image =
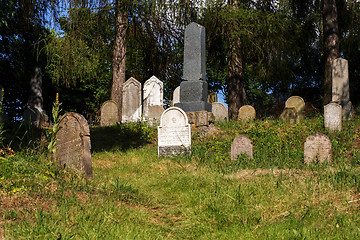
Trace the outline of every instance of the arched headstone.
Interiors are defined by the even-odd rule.
[[[60,120],[59,125],[60,130],[58,132],[56,136],[58,140],[57,141],[55,147],[56,151],[53,156],[56,163],[62,168],[68,167],[71,168],[76,169],[81,172],[85,173],[88,177],[92,177],[93,174],[92,169],[92,162],[90,148],[91,150],[90,136],[90,132],[88,123],[85,118],[81,114],[70,112],[63,115]]]
[[[238,120],[242,121],[246,122],[244,121],[254,120],[256,116],[256,112],[254,108],[250,105],[245,105],[241,107],[240,108],[238,114]]]
[[[143,117],[146,121],[147,120],[149,116],[149,107],[157,105],[163,107],[163,82],[154,76],[153,76],[145,82],[143,89]]]
[[[141,120],[142,111],[141,90],[141,83],[132,77],[124,83],[122,93],[123,91],[122,108],[122,122],[137,122],[137,121]]]
[[[305,118],[305,101],[299,96],[290,96],[292,97],[288,98],[285,104],[285,108],[294,108],[296,111],[296,124]]]
[[[212,105],[212,113],[214,114],[215,120],[216,121],[224,121],[228,120],[228,110],[225,104],[224,104],[220,102],[213,102]]]
[[[342,106],[336,103],[330,103],[324,106],[324,123],[325,129],[327,129],[329,131],[341,131],[342,125]]]
[[[304,144],[304,161],[306,164],[310,164],[315,161],[319,163],[327,162],[331,162],[331,156],[332,148],[330,139],[325,135],[320,133],[316,133],[311,135],[307,137],[306,141]]]
[[[242,154],[247,154],[247,155],[251,160],[253,157],[253,146],[250,140],[247,136],[243,135],[239,135],[237,136],[236,136],[232,144],[231,145],[231,160],[235,160]]]
[[[118,121],[119,123],[119,110],[118,106],[116,102],[112,100],[107,100],[109,101],[104,102],[101,108],[101,116],[100,125],[103,126],[110,126],[116,124]]]

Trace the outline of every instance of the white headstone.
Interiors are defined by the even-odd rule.
[[[145,82],[143,89],[143,119],[147,120],[149,116],[149,108],[156,105],[159,106],[163,106],[163,82],[154,76],[153,76]]]
[[[324,123],[325,129],[327,129],[329,131],[341,131],[342,123],[342,106],[336,103],[330,103],[324,106]]]
[[[306,164],[310,164],[315,161],[316,162],[321,163],[326,162],[330,162],[331,160],[331,156],[332,148],[330,139],[325,135],[320,133],[316,133],[311,135],[307,137],[306,141],[304,144],[304,161]]]
[[[171,107],[163,112],[160,121],[160,125],[158,128],[158,156],[175,155],[185,153],[190,153],[191,149],[191,131],[187,116],[185,112],[181,109],[176,107]]]
[[[224,121],[228,120],[228,110],[225,104],[224,104],[220,102],[213,102],[212,105],[212,113],[214,114],[215,120],[216,121]]]
[[[122,122],[136,122],[140,120],[141,120],[142,111],[141,90],[141,83],[139,82],[135,79],[131,77],[131,78],[124,83],[122,93],[123,91],[122,108]]]
[[[338,103],[342,105],[347,102],[350,101],[349,90],[349,80],[348,65],[348,61],[342,58],[338,58],[333,61],[332,68],[332,102],[334,102]]]
[[[180,101],[180,86],[179,86],[174,90],[173,95],[173,104],[181,102]]]

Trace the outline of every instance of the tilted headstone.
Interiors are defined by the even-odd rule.
[[[158,128],[158,154],[159,156],[183,154],[191,153],[191,131],[187,116],[185,112],[181,109],[176,107],[172,107],[166,110],[165,110],[161,117],[160,124]]]
[[[254,108],[252,106],[248,105],[243,105],[245,106],[240,107],[238,114],[238,120],[243,121],[245,121],[254,120],[256,116],[256,112]]]
[[[305,102],[302,97],[296,96],[290,96],[292,97],[288,98],[285,104],[285,108],[295,108],[297,117],[296,122],[297,123],[304,119],[305,117]]]
[[[224,104],[220,102],[213,102],[212,105],[212,113],[214,114],[215,120],[216,121],[224,121],[228,120],[228,110],[225,104]]]
[[[293,107],[289,108],[285,108],[281,114],[280,117],[281,120],[288,123],[293,124],[297,123],[298,119],[299,119],[298,116],[296,109]]]
[[[142,112],[141,87],[141,83],[132,77],[129,79],[124,83],[122,93],[123,91],[122,108],[122,122],[136,122],[141,120]]]
[[[180,103],[175,103],[174,106],[182,109],[186,112],[205,111],[211,112],[211,104],[209,104],[207,100],[208,88],[208,84],[206,81],[206,66],[205,57],[206,53],[205,46],[205,27],[193,22],[187,26],[185,30],[184,53],[184,66],[183,75],[184,81],[181,82],[180,87]]]
[[[231,145],[231,160],[235,160],[242,154],[246,154],[251,160],[253,157],[253,146],[250,140],[247,136],[243,135],[240,135],[236,136],[232,144]]]
[[[119,108],[116,102],[112,100],[110,100],[105,102],[104,102],[101,108],[101,114],[100,125],[103,126],[110,126],[116,124],[118,121],[119,123]]]
[[[311,135],[307,137],[306,141],[304,144],[304,161],[306,164],[310,164],[313,162],[322,163],[327,162],[331,162],[332,147],[330,139],[325,135],[320,133],[316,133]]]
[[[60,168],[72,168],[84,173],[89,177],[93,177],[92,164],[91,153],[90,132],[88,123],[85,118],[81,114],[70,112],[63,115],[60,120],[59,127],[60,129],[56,136],[57,140],[58,139],[55,145],[56,152],[53,154],[53,158]]]
[[[218,102],[217,93],[213,92],[210,92],[208,95],[208,103],[212,103],[211,104],[215,102]]]
[[[151,78],[147,80],[144,84],[143,91],[143,119],[147,120],[149,117],[149,107],[157,105],[162,107],[163,105],[163,82],[154,76],[151,77]]]
[[[325,129],[327,129],[329,131],[341,131],[342,125],[342,106],[336,103],[330,103],[324,106],[324,123]]]
[[[179,86],[174,90],[173,95],[173,105],[180,102],[180,86]]]

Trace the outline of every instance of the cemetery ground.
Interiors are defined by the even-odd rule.
[[[0,239],[320,239],[359,239],[360,235],[360,167],[360,117],[344,123],[342,132],[329,133],[324,130],[322,116],[317,115],[296,124],[289,124],[276,120],[257,120],[246,123],[236,122],[220,123],[205,137],[195,134],[192,138],[192,154],[187,156],[157,157],[156,128],[150,128],[140,123],[131,123],[108,127],[95,127],[91,129],[92,156],[94,179],[87,179],[68,169],[60,171],[53,166],[46,152],[46,142],[41,131],[21,127],[6,130],[7,142],[12,149],[3,148],[0,159]],[[308,166],[303,163],[303,147],[307,136],[317,132],[328,134],[332,143],[332,163],[315,164]],[[249,161],[244,155],[234,161],[230,161],[230,147],[233,140],[239,134],[248,135],[254,146],[254,158]]]

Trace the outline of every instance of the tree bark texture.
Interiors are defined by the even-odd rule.
[[[113,58],[113,78],[111,95],[111,99],[117,103],[119,107],[119,121],[121,121],[122,111],[122,88],[126,77],[125,73],[126,67],[126,32],[128,24],[128,17],[126,11],[122,10],[121,5],[122,0],[116,0],[116,23],[115,36]]]
[[[340,53],[339,52],[339,38],[338,17],[336,4],[336,0],[322,0],[323,16],[323,26],[324,46],[324,50],[325,66],[324,70],[325,74],[324,87],[324,104],[328,104],[331,100],[332,96],[332,64],[335,59],[339,57]]]

